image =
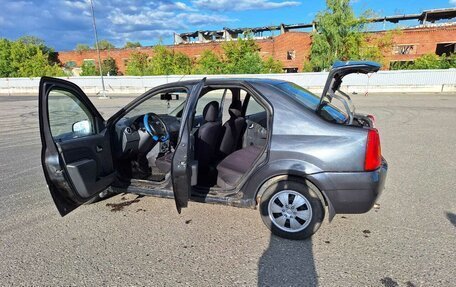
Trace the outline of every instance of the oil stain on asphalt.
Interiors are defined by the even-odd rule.
[[[122,211],[124,208],[140,201],[140,198],[143,196],[139,196],[134,199],[118,203],[107,203],[106,206],[111,208],[111,212],[115,212]]]

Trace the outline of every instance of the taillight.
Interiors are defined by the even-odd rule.
[[[379,136],[378,130],[374,128],[369,130],[367,138],[367,143],[366,148],[365,159],[364,170],[367,171],[371,171],[376,169],[380,167],[382,158],[381,153],[380,137]]]

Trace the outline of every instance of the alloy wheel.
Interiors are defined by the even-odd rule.
[[[300,193],[293,190],[283,190],[276,193],[269,202],[268,209],[269,216],[273,224],[280,229],[287,232],[298,232],[303,230],[310,224],[312,217],[312,208],[308,199]]]

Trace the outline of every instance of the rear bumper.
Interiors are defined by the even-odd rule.
[[[326,172],[312,175],[314,182],[323,192],[335,213],[339,214],[364,213],[371,209],[383,190],[385,184],[388,166],[386,160],[383,159],[381,167],[375,171],[369,172]]]

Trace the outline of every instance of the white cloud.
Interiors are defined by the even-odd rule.
[[[218,1],[212,0],[158,0],[154,1],[144,0],[127,1],[123,0],[93,0],[94,5],[98,31],[100,39],[106,39],[118,45],[122,45],[127,41],[137,41],[145,43],[154,43],[159,38],[171,39],[173,33],[191,31],[201,29],[218,29],[225,24],[238,20],[223,13],[224,10],[271,9],[299,5],[298,1],[262,0],[222,0]],[[47,44],[59,51],[73,49],[77,43],[85,43],[90,45],[94,43],[92,27],[90,4],[90,0],[63,0],[59,1],[47,0],[17,0],[15,1],[8,1],[1,6],[0,13],[0,37],[15,39],[23,35],[31,35],[39,37],[45,40]]]
[[[145,2],[139,7],[139,3],[130,4],[126,7],[111,4],[110,9],[104,9],[105,15],[101,18],[97,16],[97,20],[100,19],[99,30],[106,31],[107,38],[117,44],[121,45],[126,41],[140,41],[149,42],[159,38],[170,37],[176,32],[197,29],[194,27],[207,27],[208,23],[215,24],[221,24],[232,21],[236,21],[236,19],[231,19],[223,15],[202,13],[194,7],[191,7],[182,2],[163,1],[161,2]]]
[[[197,7],[203,9],[207,9],[217,11],[228,11],[232,10],[237,11],[265,9],[272,9],[296,6],[300,5],[301,3],[297,1],[281,1],[277,2],[265,0],[241,0],[237,1],[227,0],[192,0],[192,3]]]
[[[200,26],[203,25],[207,25],[207,23],[215,24],[219,24],[234,21],[238,21],[235,19],[231,19],[222,15],[212,15],[196,13],[182,13],[177,16],[177,18],[181,18],[182,17],[185,22],[189,24],[194,25]]]
[[[451,5],[456,6],[456,0],[450,0],[449,3]]]
[[[89,2],[84,0],[80,1],[71,1],[67,0],[63,2],[65,6],[72,8],[81,9],[79,10],[84,10],[89,9],[90,6]]]

